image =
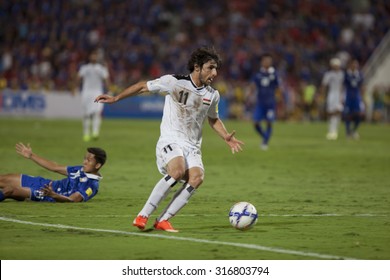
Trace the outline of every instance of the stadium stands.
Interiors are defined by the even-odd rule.
[[[0,51],[0,88],[71,90],[78,67],[86,60],[88,51],[94,48],[99,49],[101,57],[109,68],[113,83],[120,89],[143,77],[156,77],[164,73],[186,73],[186,59],[194,46],[212,44],[221,52],[224,62],[220,74],[221,92],[231,96],[233,100],[238,99],[243,108],[236,107],[232,117],[243,117],[247,109],[244,105],[245,86],[251,75],[259,67],[259,56],[264,52],[272,53],[283,78],[284,94],[283,98],[284,117],[292,116],[299,100],[300,86],[302,81],[318,84],[323,73],[327,68],[329,58],[337,54],[344,59],[349,56],[356,57],[363,66],[390,27],[390,5],[388,1],[382,0],[338,1],[334,0],[318,1],[302,0],[248,1],[200,0],[196,1],[174,0],[147,0],[143,1],[131,0],[126,1],[112,0],[95,1],[91,0],[50,1],[44,0],[0,1]],[[238,95],[229,89],[241,86]],[[222,84],[223,79],[227,84]]]

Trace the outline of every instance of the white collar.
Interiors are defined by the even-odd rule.
[[[81,171],[85,173],[84,174],[88,177],[87,178],[98,180],[101,180],[103,178],[100,174],[98,175],[93,174],[84,172],[84,169],[85,168],[81,167]]]
[[[204,85],[203,85],[199,87],[197,87],[197,86],[193,80],[191,73],[189,76],[190,76],[191,82],[196,89],[199,90],[204,88],[206,86]]]
[[[85,173],[86,176],[91,179],[97,180],[101,180],[103,177],[101,176],[89,173]]]
[[[273,74],[275,72],[275,68],[272,66],[271,66],[268,68],[261,67],[261,71],[266,72],[270,74]]]

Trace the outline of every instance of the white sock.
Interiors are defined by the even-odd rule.
[[[335,122],[334,120],[335,124],[334,125],[335,133],[338,133],[338,128],[340,121],[341,117],[338,115],[335,116]]]
[[[84,136],[88,136],[90,135],[90,131],[91,119],[89,115],[85,115],[83,118],[83,130]]]
[[[159,218],[158,221],[168,220],[177,214],[179,211],[181,209],[187,204],[190,198],[194,193],[195,192],[195,188],[190,185],[186,183],[183,186],[175,195],[170,203]]]
[[[99,113],[94,113],[92,117],[92,126],[93,136],[98,136],[100,131],[100,129],[102,118],[100,113],[98,112]]]
[[[170,190],[177,182],[175,179],[168,175],[166,175],[156,184],[153,190],[143,208],[139,213],[138,215],[149,217],[154,211],[158,206],[160,202],[164,199],[169,192]]]
[[[335,115],[330,117],[329,126],[329,132],[332,133],[337,133],[338,131],[338,121],[339,117]]]

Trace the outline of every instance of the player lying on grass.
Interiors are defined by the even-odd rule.
[[[7,198],[11,198],[20,201],[28,199],[32,201],[63,202],[85,202],[89,200],[97,194],[99,186],[99,180],[102,179],[99,171],[106,161],[106,152],[100,148],[88,148],[82,166],[63,166],[39,156],[33,152],[29,144],[27,146],[19,142],[16,146],[16,152],[24,157],[33,161],[37,164],[51,171],[67,176],[67,178],[60,180],[52,180],[41,177],[35,177],[23,174],[14,174],[0,175],[0,202]]]
[[[157,144],[156,153],[158,169],[164,176],[155,186],[144,206],[132,224],[143,231],[150,216],[178,181],[184,181],[183,185],[178,189],[171,202],[156,221],[154,225],[155,229],[172,232],[176,232],[168,220],[176,215],[188,202],[191,197],[202,183],[204,178],[204,170],[201,152],[203,122],[207,119],[209,124],[230,148],[233,153],[240,151],[243,143],[234,137],[235,131],[229,133],[219,117],[218,111],[219,93],[210,86],[217,75],[217,69],[220,65],[220,58],[213,48],[199,48],[192,53],[188,63],[189,75],[166,75],[151,81],[141,81],[129,87],[117,96],[101,95],[96,98],[94,102],[113,103],[125,98],[147,92],[158,93],[166,93],[163,115],[160,130],[160,137]]]

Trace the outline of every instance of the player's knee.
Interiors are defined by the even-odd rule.
[[[3,184],[5,180],[5,176],[7,175],[0,175],[0,185],[4,185]]]
[[[10,185],[11,183],[11,177],[14,175],[10,174],[5,174],[7,175],[0,175],[0,186],[1,186],[5,187]]]
[[[174,169],[169,172],[169,175],[177,181],[181,180],[184,176],[185,174],[185,170],[183,169]]]
[[[13,194],[13,188],[11,187],[5,187],[1,189],[2,192],[5,197],[11,197]]]
[[[192,176],[188,181],[188,183],[192,186],[197,189],[198,188],[199,188],[201,184],[202,184],[204,180],[204,175],[202,174],[198,174],[200,175]]]

